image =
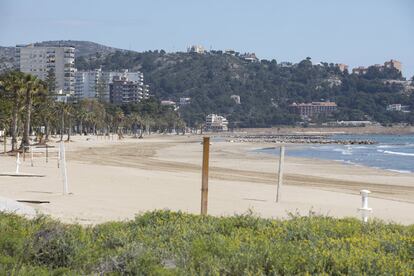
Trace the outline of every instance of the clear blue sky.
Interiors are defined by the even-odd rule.
[[[248,1],[240,0],[151,0],[146,1],[132,0],[73,0],[69,1],[53,0],[0,0],[0,45],[5,46],[47,40],[69,39],[76,40],[88,40],[111,46],[139,51],[161,49],[168,51],[184,51],[187,46],[193,44],[201,44],[207,48],[220,49],[231,48],[241,52],[255,52],[259,58],[263,58],[297,62],[308,56],[315,62],[323,61],[348,64],[352,67],[380,63],[393,58],[403,62],[403,73],[407,78],[414,75],[414,0],[408,0],[291,0],[287,1],[265,0]]]

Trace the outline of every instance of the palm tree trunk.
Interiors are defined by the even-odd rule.
[[[67,142],[71,141],[70,140],[71,130],[71,123],[69,120],[69,126],[67,136]]]
[[[64,123],[64,113],[62,109],[61,125],[60,137],[60,141],[63,141]]]
[[[22,147],[24,151],[26,150],[24,147],[29,145],[30,144],[29,139],[30,130],[31,110],[32,101],[30,93],[30,90],[26,90],[26,98],[25,102],[26,108],[26,116],[24,124],[23,136],[20,148],[22,149]]]
[[[16,149],[17,139],[18,121],[18,100],[17,96],[15,96],[13,108],[12,117],[11,135],[12,137],[12,151],[15,151]]]

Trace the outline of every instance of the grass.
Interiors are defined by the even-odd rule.
[[[355,275],[414,275],[414,225],[406,226],[375,221],[365,224],[354,218],[338,219],[319,216],[302,217],[294,216],[288,220],[273,220],[259,218],[251,214],[229,217],[205,217],[177,212],[163,211],[155,211],[138,215],[134,220],[126,222],[111,222],[94,226],[67,225],[43,216],[30,220],[11,214],[0,213],[0,275],[150,275],[286,275],[309,274],[336,275],[348,274]]]

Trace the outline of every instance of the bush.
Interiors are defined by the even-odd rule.
[[[318,274],[339,275],[343,274],[360,275],[414,275],[414,225],[405,226],[374,221],[364,224],[353,218],[338,219],[312,215],[308,217],[293,216],[287,220],[274,220],[258,218],[251,213],[232,217],[221,217],[201,216],[165,211],[155,211],[142,214],[128,222],[112,222],[90,227],[82,227],[78,225],[68,225],[43,217],[32,220],[27,220],[16,215],[0,214],[0,275],[57,275],[90,274],[138,275],[269,275]]]

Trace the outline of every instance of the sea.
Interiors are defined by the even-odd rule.
[[[338,144],[318,145],[314,144],[294,147],[287,147],[285,151],[286,156],[309,158],[331,160],[353,165],[362,165],[402,173],[414,173],[414,134],[408,135],[347,135],[333,135],[329,138],[340,140],[367,140],[374,141],[376,144],[368,145],[342,145]],[[279,154],[279,149],[275,148],[266,148],[259,151],[272,154]]]

